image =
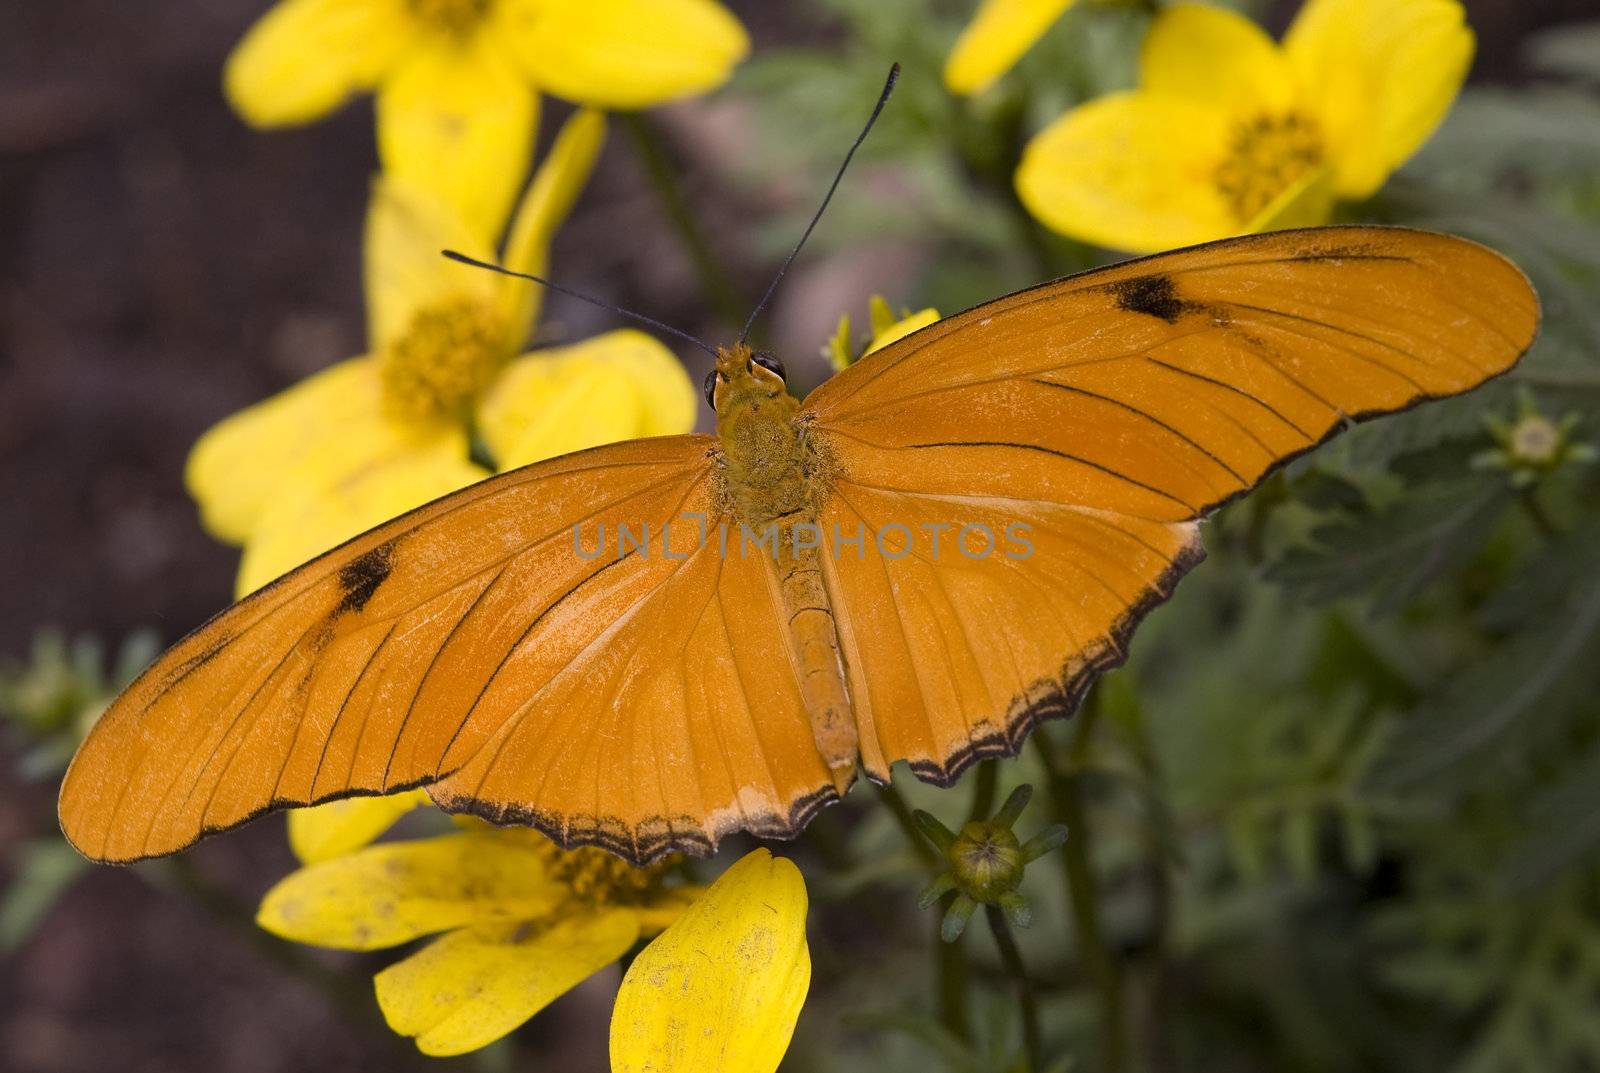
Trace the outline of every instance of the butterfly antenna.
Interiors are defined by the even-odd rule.
[[[743,344],[749,335],[755,321],[770,299],[778,285],[816,227],[841,181],[855,153],[864,141],[884,108],[894,88],[900,72],[900,65],[894,62],[879,97],[865,125],[850,147],[836,173],[819,207],[796,245],[790,252],[747,320],[738,341]]]
[[[713,346],[688,333],[644,315],[616,306],[597,298],[570,289],[538,276],[508,269],[500,265],[474,258],[453,250],[445,249],[440,252],[444,257],[460,263],[494,272],[505,276],[531,281],[556,292],[582,301],[635,321],[694,345],[715,358],[718,352]]]

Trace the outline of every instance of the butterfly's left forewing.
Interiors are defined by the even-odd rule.
[[[978,756],[1014,752],[1036,719],[1069,714],[1095,673],[1120,661],[1130,629],[1200,555],[1196,522],[1352,421],[1469,389],[1512,366],[1537,331],[1538,303],[1521,272],[1494,252],[1456,238],[1401,229],[1350,227],[1255,235],[1135,261],[1020,292],[939,322],[876,352],[819,387],[804,403],[801,419],[834,463],[824,528],[980,524],[997,533],[1018,522],[1032,527],[1034,549],[1026,559],[969,559],[949,541],[936,557],[926,536],[905,556],[832,556],[827,579],[868,771],[881,778],[898,758],[929,779],[946,783]]]
[[[68,838],[88,857],[120,862],[169,853],[268,809],[431,783],[446,808],[533,822],[566,843],[602,843],[638,861],[674,849],[705,848],[734,827],[789,833],[832,791],[785,659],[779,612],[759,558],[719,572],[711,541],[689,559],[663,553],[663,532],[671,524],[674,555],[695,543],[697,523],[712,527],[710,438],[679,436],[608,445],[491,478],[394,520],[307,564],[227,610],[165,654],[113,704],[79,750],[63,782],[59,813]],[[649,545],[618,558],[620,526]]]

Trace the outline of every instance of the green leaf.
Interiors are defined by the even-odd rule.
[[[1375,613],[1384,614],[1416,596],[1441,577],[1463,566],[1482,549],[1511,496],[1503,484],[1478,479],[1425,485],[1407,490],[1396,504],[1353,522],[1337,522],[1321,526],[1312,535],[1318,546],[1290,551],[1266,571],[1269,579],[1282,584],[1304,600],[1329,601],[1360,594],[1373,594]]]
[[[1549,608],[1545,621],[1465,663],[1447,685],[1411,714],[1401,726],[1375,777],[1386,788],[1413,788],[1450,779],[1457,768],[1466,768],[1470,777],[1482,778],[1486,772],[1503,771],[1507,739],[1520,738],[1525,744],[1535,732],[1559,729],[1563,713],[1592,694],[1599,670],[1593,657],[1600,648],[1600,571],[1595,571],[1561,603]]]
[[[1383,961],[1383,974],[1390,986],[1428,999],[1435,1019],[1453,1009],[1461,1014],[1458,1028],[1469,1041],[1453,1069],[1458,1073],[1540,1073],[1600,1068],[1600,1028],[1594,1016],[1594,996],[1600,992],[1600,885],[1594,872],[1574,876],[1537,898],[1500,896],[1455,872],[1435,873],[1405,908],[1383,915],[1369,931],[1369,937],[1392,948]]]
[[[1594,745],[1551,784],[1542,788],[1524,810],[1522,830],[1503,866],[1503,880],[1509,890],[1522,891],[1544,885],[1593,858],[1600,845],[1600,745]]]

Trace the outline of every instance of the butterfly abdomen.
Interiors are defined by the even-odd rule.
[[[813,737],[819,753],[833,776],[836,787],[842,794],[852,779],[858,753],[858,731],[848,692],[832,605],[824,585],[819,553],[814,547],[797,554],[781,555],[778,563],[783,605],[800,678],[801,694],[812,725]]]
[[[773,564],[793,661],[817,750],[832,775],[837,790],[842,793],[852,780],[857,758],[857,727],[849,696],[831,601],[823,580],[820,552],[824,540],[818,521],[833,465],[825,440],[808,432],[796,419],[798,405],[777,373],[752,361],[749,349],[741,346],[720,352],[714,396],[720,445],[717,496],[734,524],[753,533],[754,540],[739,539],[740,555],[749,547],[760,547]]]

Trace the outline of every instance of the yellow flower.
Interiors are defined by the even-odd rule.
[[[663,885],[665,868],[634,869],[605,851],[589,848],[565,853],[538,832],[472,823],[467,829],[437,837],[375,845],[299,869],[275,885],[262,900],[257,919],[260,926],[286,939],[340,949],[377,951],[437,933],[440,937],[375,976],[378,1005],[395,1032],[415,1037],[419,1048],[429,1054],[454,1054],[476,1049],[511,1031],[565,991],[622,956],[642,936],[655,934],[678,916],[697,890]]]
[[[836,332],[823,347],[823,352],[836,371],[840,371],[861,358],[903,337],[940,319],[937,309],[930,307],[914,312],[905,308],[897,316],[882,295],[872,295],[869,304],[869,315],[872,335],[865,349],[857,353],[853,346],[850,320],[847,315],[841,316]]]
[[[741,24],[715,0],[280,0],[245,36],[228,60],[224,75],[226,96],[239,114],[258,128],[294,125],[322,117],[357,92],[375,90],[379,151],[386,174],[429,190],[456,208],[471,229],[485,241],[493,236],[525,174],[537,125],[540,90],[595,107],[636,109],[719,86],[749,49]]]
[[[786,1046],[810,976],[804,933],[806,897],[797,869],[759,849],[735,865],[708,890],[669,883],[666,864],[638,870],[598,848],[563,851],[537,832],[466,820],[457,834],[372,846],[300,868],[268,891],[257,914],[260,926],[286,939],[339,949],[380,950],[433,934],[438,938],[374,976],[377,1001],[391,1029],[414,1038],[423,1053],[447,1056],[477,1049],[507,1034],[569,989],[619,959],[641,939],[661,934],[636,960],[619,993],[612,1041],[615,1069],[773,1071]],[[673,1054],[695,1055],[694,1064],[644,1064],[638,1056],[669,1058]],[[703,1045],[742,1064],[726,1066],[700,1060]]]
[[[957,39],[944,69],[945,85],[953,94],[967,95],[981,91],[1005,74],[1076,0],[982,0],[972,20]]]
[[[407,813],[432,803],[425,790],[417,789],[384,796],[361,796],[332,801],[317,806],[290,810],[286,816],[290,848],[302,863],[314,864],[356,851],[375,840]]]
[[[1475,42],[1457,0],[1308,0],[1279,46],[1247,18],[1222,9],[1188,3],[1167,9],[1154,22],[1143,46],[1138,89],[1103,97],[1070,111],[1034,138],[1025,151],[1015,179],[1019,195],[1033,214],[1056,231],[1111,248],[1148,252],[1261,230],[1326,222],[1334,200],[1367,198],[1424,142],[1448,111],[1470,64]]]
[[[680,365],[663,345],[635,330],[618,330],[566,347],[516,356],[537,315],[542,293],[536,286],[444,260],[439,249],[450,246],[484,258],[491,253],[439,202],[395,181],[380,180],[369,212],[365,254],[371,352],[334,366],[221,422],[202,436],[191,453],[185,477],[208,529],[220,539],[245,547],[237,587],[241,596],[318,553],[395,515],[487,475],[468,455],[475,432],[501,470],[617,439],[682,432],[692,428],[696,395]],[[505,243],[504,262],[518,270],[542,273],[551,236],[589,175],[604,134],[601,115],[582,111],[565,126],[523,200]]]
[[[793,864],[758,848],[731,867],[685,913],[635,959],[624,979],[613,1010],[610,1044],[612,1073],[774,1073],[785,1053],[809,987],[811,966],[805,934],[807,895],[801,875]]]

